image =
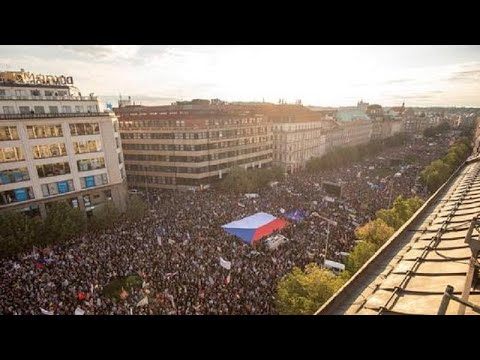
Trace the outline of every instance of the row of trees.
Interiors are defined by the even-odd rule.
[[[424,136],[427,137],[431,138],[444,133],[450,130],[451,128],[448,122],[443,122],[437,126],[426,128],[423,133]]]
[[[243,192],[247,193],[256,191],[266,186],[273,181],[281,181],[284,177],[284,172],[282,168],[278,166],[274,166],[269,168],[254,169],[248,170],[242,167],[237,166],[232,168],[220,186],[224,191]]]
[[[380,140],[370,141],[369,143],[350,147],[342,147],[334,149],[322,156],[313,158],[306,162],[306,170],[310,172],[315,172],[319,170],[325,170],[339,167],[359,161],[365,157],[368,156],[374,155],[380,152],[384,149],[402,145],[406,142],[406,134],[399,134],[384,140]]]
[[[462,138],[449,147],[448,153],[442,158],[434,161],[423,170],[420,174],[420,179],[423,185],[427,186],[428,190],[432,192],[436,191],[465,160],[470,154],[472,150],[469,139],[467,138]]]
[[[355,273],[363,266],[384,243],[422,206],[423,202],[420,198],[416,197],[405,199],[400,195],[395,201],[393,207],[389,209],[383,209],[377,212],[377,218],[356,229],[355,234],[358,241],[345,262],[346,270],[337,276],[329,270],[320,268],[316,263],[308,264],[303,272],[300,268],[295,267],[281,279],[277,287],[277,309],[280,314],[312,314],[317,310]]]
[[[77,208],[73,208],[66,203],[61,201],[49,204],[46,218],[42,221],[39,217],[34,218],[17,211],[5,211],[0,213],[0,257],[11,256],[22,252],[31,250],[33,246],[44,248],[50,245],[62,244],[73,237],[82,233],[88,230],[94,230],[105,229],[113,226],[124,217],[131,219],[137,219],[143,217],[148,206],[137,196],[132,196],[128,201],[127,209],[126,213],[122,215],[111,202],[106,203],[104,206],[96,211],[93,216],[88,219],[82,211]]]

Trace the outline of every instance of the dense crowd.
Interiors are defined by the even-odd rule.
[[[303,267],[310,262],[322,263],[325,255],[327,223],[324,219],[311,215],[315,213],[337,222],[337,226],[330,226],[327,259],[342,261],[342,252],[349,252],[355,244],[354,229],[374,217],[376,211],[390,206],[398,195],[409,197],[415,193],[424,199],[428,194],[417,183],[420,170],[431,161],[441,156],[448,147],[448,138],[438,138],[434,147],[424,142],[410,142],[406,146],[389,149],[382,153],[347,167],[312,174],[302,173],[291,175],[277,185],[260,190],[257,199],[210,189],[194,192],[148,191],[150,210],[141,221],[124,220],[112,229],[99,232],[90,232],[63,245],[2,261],[0,265],[0,314],[73,314],[76,310],[88,314],[275,314],[275,292],[278,280],[295,266]],[[262,244],[254,248],[222,230],[221,225],[262,211],[281,217],[287,210],[299,209],[305,212],[306,218],[301,222],[292,222],[280,233],[290,240],[273,251]],[[104,287],[116,278],[138,273],[144,284],[136,289],[125,289],[121,300],[115,301],[103,295]],[[322,188],[322,180],[342,184],[342,197],[334,197]],[[231,262],[231,269],[220,266],[220,257]],[[391,159],[402,159],[400,164],[392,165]],[[415,160],[407,165],[409,157]]]

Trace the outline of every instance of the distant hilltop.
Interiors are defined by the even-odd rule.
[[[307,108],[313,111],[335,111],[339,108],[333,107],[329,107],[311,106],[307,106]]]

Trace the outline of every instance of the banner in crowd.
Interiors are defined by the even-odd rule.
[[[148,298],[146,295],[143,299],[138,302],[136,306],[138,307],[148,305]]]
[[[231,269],[231,262],[223,259],[224,258],[220,257],[220,266],[221,266],[226,269],[229,270]]]
[[[41,313],[44,315],[54,315],[54,312],[52,311],[48,311],[42,308],[40,308]]]
[[[85,311],[78,307],[75,310],[74,315],[84,315],[85,313]]]

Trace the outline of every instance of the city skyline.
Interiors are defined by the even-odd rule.
[[[227,101],[263,101],[276,103],[280,98],[292,103],[301,98],[304,105],[321,106],[351,106],[361,99],[386,106],[399,106],[403,101],[408,106],[439,106],[480,107],[480,46],[352,46],[254,45],[250,46],[238,45],[154,45],[46,45],[9,45],[0,47],[0,70],[18,70],[22,68],[35,73],[61,73],[72,76],[77,86],[85,91],[93,92],[101,97],[102,103],[111,102],[115,104],[119,95],[130,96],[138,103],[145,105],[156,105],[169,104],[174,101],[196,98],[220,98]]]

